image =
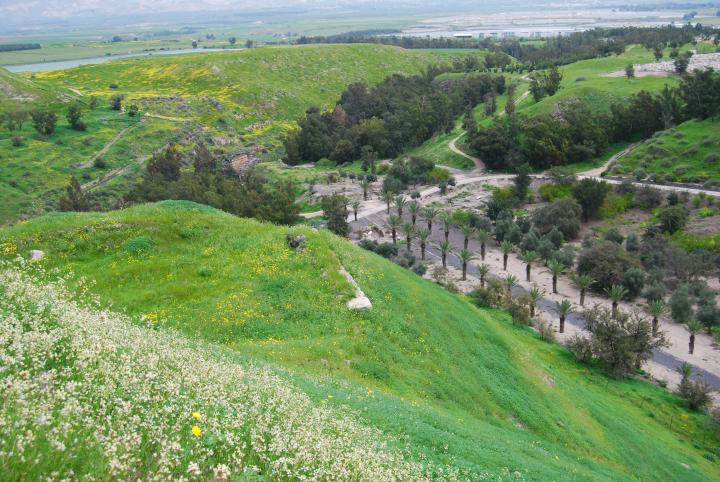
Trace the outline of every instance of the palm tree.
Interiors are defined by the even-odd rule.
[[[626,288],[621,285],[612,285],[610,289],[605,290],[607,295],[611,298],[612,302],[612,318],[617,320],[618,310],[618,302],[626,296],[628,292]]]
[[[351,206],[353,210],[354,216],[354,221],[356,221],[358,220],[357,216],[358,212],[358,210],[361,204],[359,200],[354,200],[351,202]]]
[[[394,202],[395,205],[397,209],[398,215],[398,216],[402,217],[403,215],[403,209],[406,204],[406,199],[404,195],[400,194],[395,197]]]
[[[388,217],[387,222],[388,227],[391,231],[392,239],[395,245],[397,241],[397,230],[401,224],[401,220],[398,216],[392,215]]]
[[[554,259],[552,259],[548,264],[548,268],[552,274],[552,290],[554,294],[558,294],[557,288],[557,284],[558,276],[565,270],[565,266],[560,262]]]
[[[693,355],[695,346],[695,338],[696,334],[702,329],[703,325],[697,320],[692,320],[688,321],[687,326],[688,330],[690,334],[689,341],[689,354]]]
[[[453,224],[453,219],[451,211],[444,211],[439,214],[439,220],[443,223],[445,239],[447,241],[449,238],[449,233],[451,228]]]
[[[383,200],[386,204],[387,208],[387,213],[389,216],[390,212],[391,204],[393,202],[394,196],[392,192],[390,191],[384,191],[383,194]]]
[[[425,254],[427,242],[429,238],[430,234],[429,230],[422,228],[416,229],[416,236],[419,240],[421,252],[421,260],[424,261],[425,259]]]
[[[531,281],[531,275],[532,263],[536,262],[539,258],[538,254],[534,251],[526,251],[521,254],[521,258],[526,264],[526,281],[529,282]]]
[[[475,231],[475,228],[468,223],[460,223],[459,226],[464,236],[464,249],[467,250],[470,237],[472,236]]]
[[[427,227],[428,231],[432,232],[432,228],[433,222],[436,219],[440,212],[438,208],[431,206],[427,206],[422,211],[422,216],[427,222]]]
[[[529,290],[529,296],[530,302],[529,306],[531,319],[535,316],[535,311],[537,304],[543,297],[545,293],[542,289],[535,285]]]
[[[693,373],[693,366],[686,362],[684,362],[676,367],[676,372],[681,375],[682,382],[689,380]]]
[[[407,246],[407,250],[410,251],[411,249],[411,244],[412,238],[415,233],[415,227],[410,223],[404,223],[401,227],[402,232],[405,234]]]
[[[652,317],[652,335],[655,336],[657,335],[659,322],[659,317],[662,316],[666,309],[665,303],[661,300],[654,300],[649,303],[646,308],[649,313]]]
[[[462,279],[464,282],[467,278],[467,266],[469,262],[475,259],[475,255],[470,250],[464,249],[459,253],[459,257],[462,263]]]
[[[568,299],[564,299],[556,303],[555,311],[559,316],[560,323],[559,328],[559,333],[564,333],[565,320],[568,315],[572,312],[573,308],[572,304]]]
[[[580,306],[584,306],[585,297],[587,290],[591,287],[594,282],[593,278],[588,275],[580,275],[572,272],[571,276],[571,280],[576,287],[580,290],[580,298],[579,302]]]
[[[451,245],[449,241],[445,240],[440,243],[441,256],[443,268],[447,268],[447,256],[451,251]]]
[[[360,185],[363,191],[363,197],[364,201],[368,201],[368,193],[370,185],[370,182],[365,178],[364,178],[360,181]]]
[[[507,295],[510,296],[512,295],[512,288],[516,286],[518,284],[518,280],[517,277],[511,274],[509,274],[502,280],[505,285],[507,291]]]
[[[483,288],[485,288],[485,281],[486,277],[490,270],[490,266],[484,263],[481,264],[477,266],[480,277],[480,281],[482,289]]]
[[[513,244],[507,241],[503,241],[500,246],[503,254],[503,270],[506,271],[507,269],[507,265],[509,254],[513,249]]]
[[[477,239],[480,243],[480,252],[481,260],[485,261],[486,249],[486,244],[490,239],[490,233],[485,230],[481,229],[477,231],[476,236]]]
[[[413,226],[417,225],[416,224],[417,217],[420,212],[421,208],[420,204],[416,201],[412,201],[414,202],[409,203],[409,211],[411,215],[411,221]]]

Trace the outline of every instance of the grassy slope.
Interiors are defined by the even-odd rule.
[[[676,85],[678,81],[676,77],[648,77],[629,79],[622,77],[609,78],[602,75],[615,71],[622,70],[630,63],[637,64],[654,62],[653,52],[638,46],[632,46],[624,53],[620,55],[582,61],[560,67],[563,77],[561,88],[554,97],[546,97],[537,103],[530,96],[517,106],[517,112],[529,116],[553,112],[558,102],[570,99],[577,98],[589,103],[593,108],[600,110],[608,110],[611,104],[642,90],[659,91],[666,85]],[[434,138],[416,151],[426,153],[439,160],[447,157],[451,166],[456,155],[443,146],[445,139]],[[625,144],[613,145],[604,156],[606,158],[623,149]],[[518,88],[518,94],[524,92],[529,84],[522,82]],[[504,98],[498,98],[498,111],[503,110]],[[597,162],[589,162],[586,166],[593,167],[601,164]],[[698,48],[703,51],[708,50],[702,44],[691,48]],[[488,118],[480,120],[481,124],[489,122]],[[666,58],[671,50],[666,49]],[[478,115],[482,111],[477,109]],[[692,47],[686,46],[683,50]]]
[[[641,168],[650,175],[662,176],[663,180],[683,182],[703,182],[707,180],[720,180],[720,121],[709,119],[703,121],[692,120],[666,131],[636,147],[627,155],[621,158],[614,173],[632,175],[635,170]]]
[[[293,370],[300,385],[319,403],[345,404],[358,410],[362,418],[388,433],[406,436],[412,452],[432,460],[498,475],[504,468],[518,470],[532,480],[705,480],[719,477],[717,465],[701,457],[708,450],[698,430],[703,418],[685,411],[675,396],[641,381],[613,381],[574,363],[562,347],[542,342],[528,330],[514,328],[503,313],[477,310],[467,302],[401,268],[326,233],[291,228],[308,236],[306,252],[297,255],[285,247],[284,239],[288,229],[267,226],[188,203],[168,202],[105,214],[53,214],[0,231],[0,243],[15,243],[22,254],[32,247],[47,250],[46,265],[95,280],[91,290],[106,303],[135,315],[156,313],[161,324],[237,349],[241,353]],[[374,302],[372,312],[350,312],[343,306],[352,289],[337,273],[340,260]]]
[[[18,96],[27,97],[56,111],[59,117],[58,130],[47,142],[36,141],[31,123],[27,122],[21,132],[0,131],[0,194],[4,202],[0,208],[0,224],[16,219],[19,215],[40,213],[55,202],[71,175],[92,179],[115,169],[140,161],[172,139],[184,140],[196,138],[221,139],[229,152],[250,144],[260,144],[260,156],[275,156],[280,136],[294,125],[294,120],[308,107],[314,105],[329,107],[349,83],[360,81],[375,83],[396,72],[417,73],[432,62],[444,62],[446,58],[427,53],[374,45],[318,46],[267,48],[240,51],[131,59],[38,74],[32,79],[13,75],[0,69],[0,111],[15,104]],[[72,167],[90,159],[122,129],[139,121],[109,109],[104,99],[117,92],[128,95],[127,103],[139,103],[142,112],[161,115],[168,118],[145,117],[141,126],[130,131],[103,156],[107,164],[106,169]],[[89,129],[81,133],[70,130],[65,119],[66,102],[74,98],[86,104],[90,95],[102,97],[101,108],[84,114]],[[13,135],[22,135],[26,140],[23,147],[13,147]],[[120,85],[117,90],[109,88],[111,82]],[[121,179],[114,188],[123,188]],[[75,89],[85,96],[80,96],[68,88]]]

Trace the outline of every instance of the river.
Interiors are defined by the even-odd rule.
[[[134,53],[111,55],[80,59],[34,63],[12,65],[2,66],[7,70],[14,73],[47,71],[52,70],[60,70],[85,65],[102,63],[114,60],[137,57],[164,55],[196,54],[234,50],[244,50],[239,48],[233,49],[211,48],[205,49],[187,49],[159,50]]]

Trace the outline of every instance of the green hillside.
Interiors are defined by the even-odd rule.
[[[685,122],[674,128],[661,132],[639,145],[624,157],[620,158],[617,166],[611,170],[613,174],[644,178],[649,176],[651,179],[661,181],[703,183],[710,182],[717,186],[720,179],[720,121],[709,119],[703,121],[693,120]]]
[[[95,183],[100,179],[101,189],[93,188],[104,207],[112,207],[130,178],[135,176],[151,153],[170,142],[191,145],[200,140],[215,148],[230,153],[244,151],[275,160],[279,155],[280,139],[304,110],[313,105],[329,107],[349,83],[360,82],[376,83],[393,73],[420,73],[428,64],[450,62],[452,57],[377,45],[317,45],[307,46],[267,48],[211,53],[129,59],[36,74],[30,77],[17,76],[0,68],[0,114],[13,109],[49,108],[58,114],[58,130],[46,141],[38,141],[30,120],[18,131],[0,130],[0,225],[24,215],[40,214],[53,207],[72,174],[85,183]],[[72,131],[65,118],[69,102],[79,102],[83,107],[87,131]],[[126,96],[125,105],[137,104],[143,116],[134,118],[109,108],[108,98],[118,93]],[[94,110],[89,109],[90,96],[96,96],[101,104]],[[20,146],[13,145],[13,137],[23,138]],[[92,162],[98,154],[102,161],[99,165]]]
[[[174,368],[182,357],[222,356],[222,366],[210,369],[199,396],[191,389],[182,400],[182,409],[198,404],[199,413],[213,411],[202,404],[215,402],[212,383],[232,385],[216,389],[221,395],[238,383],[234,375],[224,381],[216,372],[253,362],[254,370],[270,370],[299,397],[308,397],[311,407],[330,409],[329,417],[350,416],[353,427],[366,426],[381,432],[393,454],[421,464],[437,476],[436,467],[455,467],[465,478],[548,480],[712,480],[720,476],[713,454],[717,441],[703,431],[704,415],[687,412],[676,396],[639,380],[615,381],[575,363],[563,347],[543,342],[530,330],[513,327],[506,314],[475,309],[469,302],[404,269],[323,231],[265,225],[186,202],[166,202],[109,213],[53,214],[0,230],[0,252],[7,261],[32,249],[43,249],[47,256],[38,264],[53,277],[67,276],[67,285],[81,300],[96,294],[102,307],[125,313],[140,326],[127,337],[116,335],[119,353],[146,353],[151,345],[158,347],[153,363]],[[62,326],[53,308],[37,310],[41,289],[9,289],[15,268],[3,263],[3,299],[15,300],[18,309],[0,304],[0,317],[32,313]],[[374,303],[372,311],[350,312],[344,305],[354,290],[337,271],[342,264]],[[80,346],[92,332],[101,340],[117,326],[115,321],[74,329]],[[153,419],[138,407],[144,431],[152,425],[169,423],[176,411]],[[304,249],[296,253],[285,245],[288,232],[307,235]],[[102,452],[95,463],[82,468],[102,478],[109,473]],[[226,444],[219,442],[219,452],[198,454],[198,464],[225,458]],[[263,469],[281,455],[260,450],[253,460]],[[19,406],[6,397],[2,417],[17,420]],[[191,340],[176,342],[168,352],[164,348],[174,327]],[[0,464],[23,469],[26,465],[3,451]],[[348,436],[346,450],[363,446],[367,438]],[[132,400],[126,384],[118,384],[116,397]],[[159,388],[152,403],[161,406],[167,394]],[[263,377],[253,371],[242,393]],[[268,394],[269,388],[260,391],[273,407],[283,407]],[[257,415],[254,399],[247,401],[250,420]],[[152,463],[138,460],[138,470],[152,471]],[[374,478],[356,467],[353,478]],[[266,444],[284,432],[268,430]],[[37,455],[49,450],[40,437]],[[142,371],[145,357],[129,365]],[[365,454],[375,467],[380,454]],[[132,339],[138,339],[139,349],[132,350]],[[181,454],[182,464],[192,455]],[[399,471],[408,468],[395,461]],[[42,462],[51,465],[54,455]],[[75,363],[71,356],[61,363]],[[391,478],[388,472],[375,477]],[[164,367],[158,376],[168,376]]]

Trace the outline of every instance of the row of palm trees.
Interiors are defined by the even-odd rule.
[[[391,232],[393,243],[397,243],[397,234],[398,230],[404,234],[408,250],[412,250],[412,241],[415,237],[419,242],[421,260],[425,261],[427,248],[434,224],[439,221],[445,239],[438,245],[441,255],[442,267],[447,268],[447,257],[454,252],[449,239],[449,233],[453,227],[457,227],[463,234],[463,249],[456,253],[462,267],[462,280],[466,281],[468,264],[477,258],[476,254],[468,249],[470,239],[476,239],[480,244],[480,259],[484,262],[487,252],[487,245],[492,238],[491,233],[484,229],[478,229],[466,222],[456,222],[451,211],[432,206],[423,207],[415,200],[408,201],[404,195],[395,196],[385,193],[384,198],[387,205],[387,213],[391,214],[391,206],[395,206],[398,215],[390,215],[386,221]],[[568,277],[579,292],[579,306],[584,307],[587,292],[596,281],[590,276],[571,272]],[[660,318],[666,310],[663,300],[656,300],[649,303],[645,308],[652,317],[652,335],[657,336]],[[627,295],[627,289],[621,285],[614,285],[604,291],[612,302],[612,317],[617,319],[619,302]],[[566,272],[567,266],[555,259],[549,259],[545,265],[552,275],[552,293],[558,294],[558,277]],[[522,251],[519,256],[526,266],[526,282],[532,282],[532,267],[541,260],[539,254],[534,251]],[[570,300],[565,299],[556,302],[555,311],[559,314],[560,326],[559,332],[563,334],[566,317],[573,311],[574,306]],[[499,246],[503,256],[503,271],[507,271],[509,255],[515,250],[515,245],[507,241],[502,241]],[[534,315],[535,307],[545,293],[535,286],[529,290],[531,318]],[[692,321],[687,324],[690,333],[689,348],[690,355],[694,352],[695,334],[701,330],[700,322]],[[481,285],[484,289],[486,279],[491,270],[489,265],[482,263],[477,266]],[[517,278],[511,274],[504,278],[504,284],[511,290],[517,283]],[[410,222],[403,222],[402,216],[406,209],[410,216]],[[420,217],[428,224],[426,228],[417,226]]]

